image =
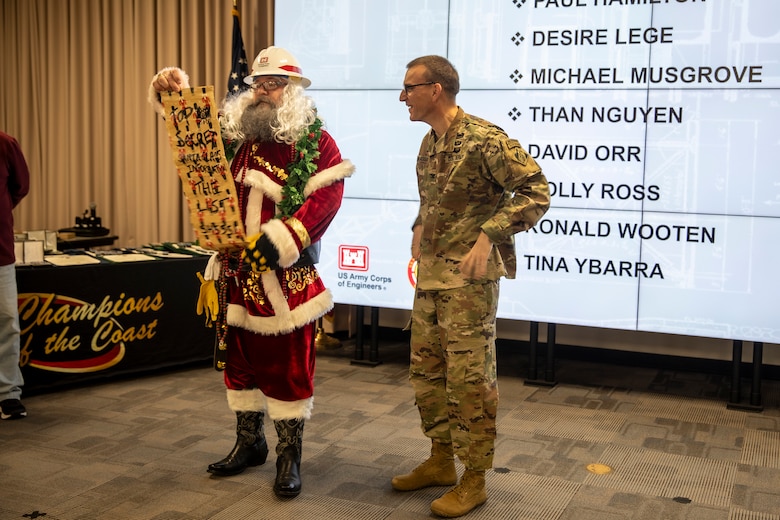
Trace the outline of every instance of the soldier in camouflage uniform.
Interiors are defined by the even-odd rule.
[[[400,100],[408,106],[411,120],[427,122],[433,129],[423,138],[416,165],[421,208],[413,226],[412,256],[418,260],[417,288],[412,312],[410,380],[414,389],[424,434],[432,440],[431,456],[409,474],[393,477],[392,484],[396,490],[405,491],[440,485],[458,485],[430,505],[438,516],[453,517],[464,515],[487,500],[484,476],[493,463],[498,397],[495,352],[495,327],[500,277],[515,277],[516,261],[513,234],[530,229],[549,208],[549,187],[540,167],[519,144],[496,125],[465,113],[455,102],[459,87],[458,73],[447,59],[437,56],[423,56],[408,63]],[[454,455],[466,466],[458,484]]]

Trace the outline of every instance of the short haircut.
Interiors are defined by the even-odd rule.
[[[407,69],[419,65],[425,67],[426,71],[426,80],[438,83],[441,85],[444,91],[454,98],[459,93],[459,76],[457,71],[450,61],[441,56],[435,55],[428,55],[416,58],[408,63]]]

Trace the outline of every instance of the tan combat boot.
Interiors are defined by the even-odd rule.
[[[392,479],[392,487],[399,491],[410,491],[432,486],[454,485],[457,481],[457,474],[454,462],[454,456],[452,444],[444,444],[432,441],[431,456],[408,474],[396,476]]]
[[[438,516],[450,518],[464,515],[487,501],[487,495],[485,489],[485,471],[480,471],[466,469],[458,485],[440,498],[431,502],[431,511]]]

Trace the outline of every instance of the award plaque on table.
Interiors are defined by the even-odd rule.
[[[165,110],[165,120],[174,161],[188,206],[191,224],[200,246],[215,251],[243,247],[246,241],[244,228],[240,215],[238,193],[227,160],[218,119],[213,86],[185,88],[180,92],[161,93],[161,100]]]

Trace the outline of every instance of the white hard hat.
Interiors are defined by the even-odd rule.
[[[257,76],[286,76],[292,78],[298,78],[304,88],[310,87],[311,81],[302,75],[302,70],[298,62],[294,56],[286,50],[280,47],[271,46],[259,52],[252,65],[252,70],[250,75],[244,78],[245,83],[251,85]]]

